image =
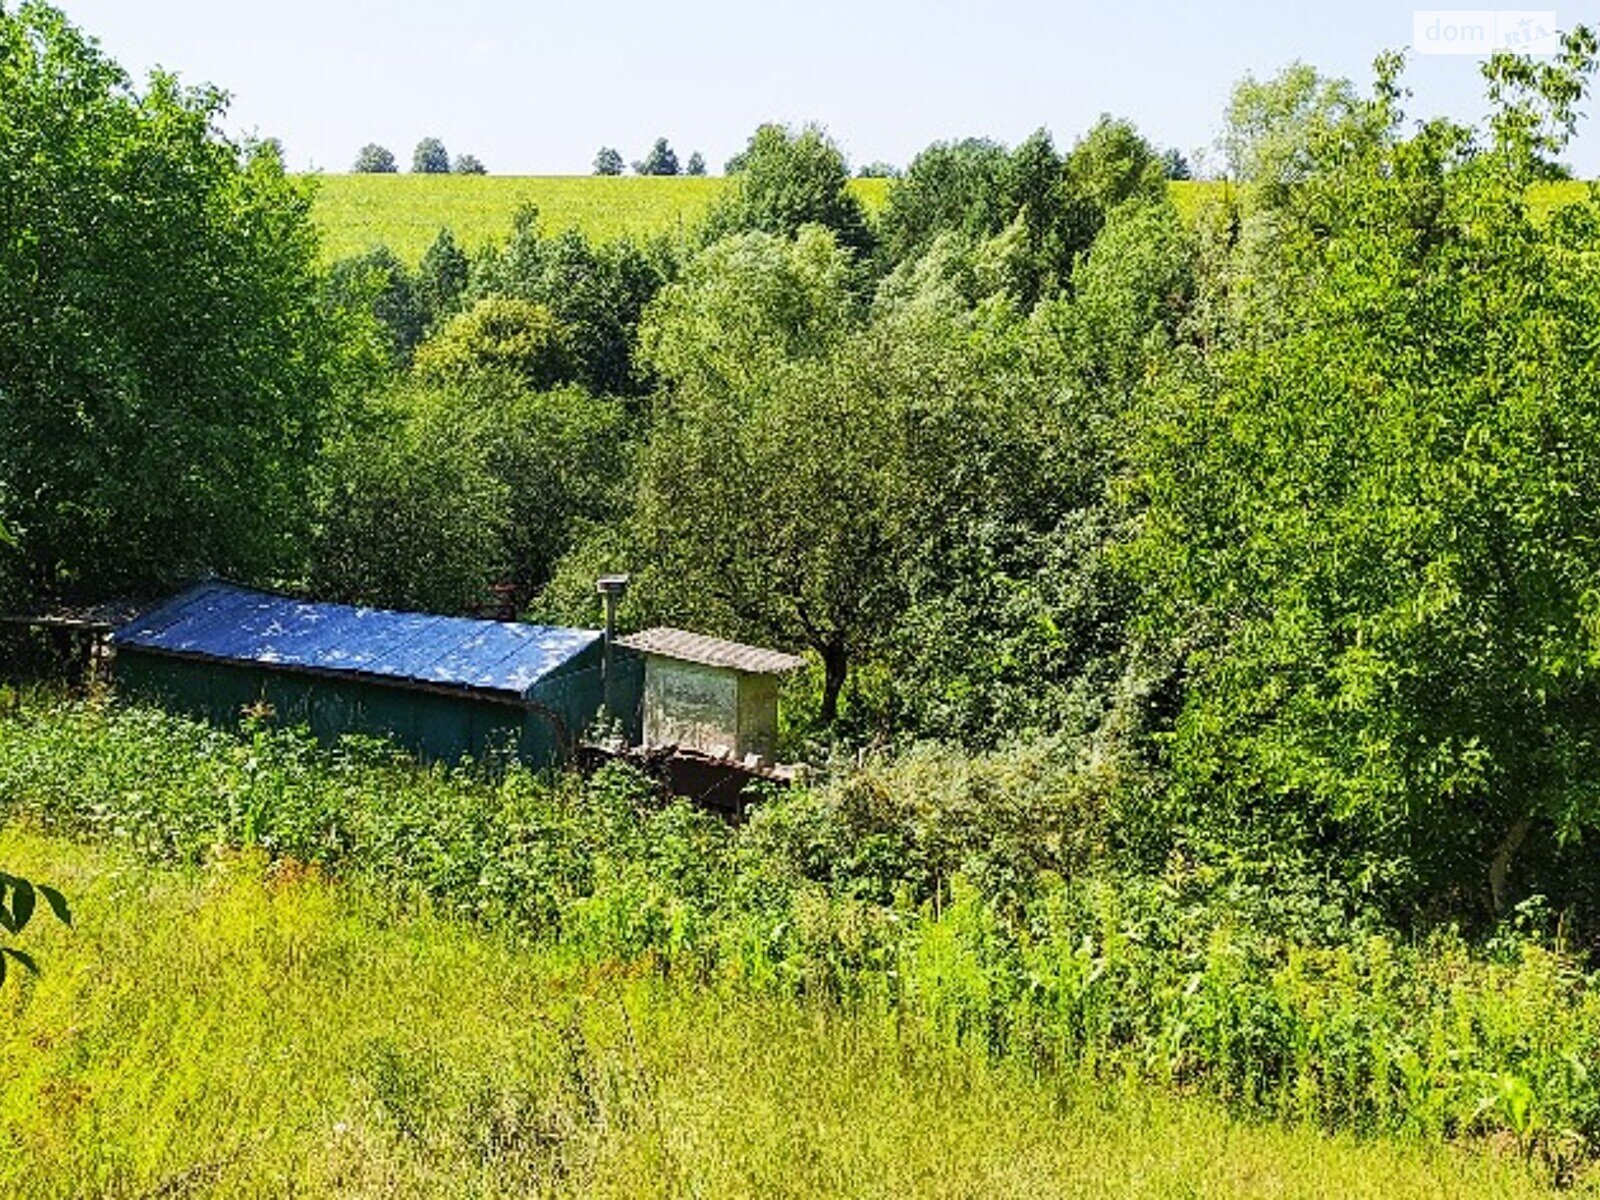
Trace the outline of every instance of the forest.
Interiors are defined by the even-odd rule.
[[[961,1094],[1049,1107],[1041,1089],[1117,1079],[1121,1104],[1198,1102],[1223,1127],[1321,1130],[1471,1147],[1426,1174],[1516,1168],[1494,1188],[1600,1185],[1600,963],[1600,288],[1600,192],[1578,184],[1537,205],[1580,122],[1600,50],[1582,26],[1547,60],[1495,54],[1482,70],[1487,117],[1476,126],[1410,114],[1403,56],[1380,54],[1370,91],[1302,65],[1238,83],[1224,115],[1225,178],[1178,210],[1163,149],[1112,115],[1060,145],[1044,128],[1015,146],[980,137],[928,145],[869,211],[825,129],[763,124],[694,223],[607,237],[548,227],[531,204],[481,247],[444,228],[417,262],[385,247],[329,260],[313,217],[319,180],[287,174],[278,145],[223,136],[224,93],[161,73],[136,83],[57,10],[31,1],[0,16],[0,611],[159,598],[206,574],[324,600],[467,614],[508,593],[524,618],[593,627],[597,574],[628,572],[625,628],[667,623],[803,653],[810,665],[784,696],[783,754],[812,775],[731,828],[614,767],[591,777],[414,764],[373,743],[324,747],[257,714],[226,732],[37,681],[37,654],[12,641],[0,674],[0,843],[15,868],[74,892],[82,934],[6,908],[7,943],[37,949],[0,1001],[0,1063],[25,1085],[1,1090],[0,1176],[42,1195],[150,1194],[185,1172],[229,1195],[318,1171],[314,1194],[477,1194],[694,1189],[669,1166],[680,1145],[642,1062],[704,1004],[751,1006],[800,1044],[844,1026],[965,1072]],[[116,1006],[91,994],[92,944],[143,1006],[200,986],[180,947],[152,936],[148,979],[94,897],[178,920],[198,910],[288,939],[256,972],[307,972],[284,921],[344,963],[353,922],[414,922],[421,956],[512,954],[553,998],[618,977],[622,1027],[542,1026],[539,1068],[392,1032],[355,1048],[365,1101],[331,1075],[296,1144],[262,1093],[203,1161],[180,1133],[219,1085],[197,1073],[159,1100],[147,1158],[116,1108],[129,1097],[56,1039],[75,1013],[114,1045]],[[338,1150],[376,1173],[343,1177],[322,1131],[353,1120],[371,1142]],[[477,1092],[456,1052],[524,1074]],[[1147,1194],[1232,1193],[1233,1183],[1156,1179]],[[898,1194],[1027,1185],[923,1178]],[[168,1052],[147,1023],[128,1043],[140,1063]],[[822,1173],[794,1194],[865,1190]],[[763,1190],[743,1175],[712,1194]],[[103,872],[132,882],[105,900]]]

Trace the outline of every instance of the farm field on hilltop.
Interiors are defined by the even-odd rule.
[[[293,865],[228,855],[202,870],[153,869],[120,852],[12,831],[0,835],[0,861],[66,889],[77,911],[74,930],[43,924],[28,933],[44,974],[1,992],[0,1062],[5,1071],[0,1179],[14,1196],[265,1195],[907,1196],[1518,1197],[1544,1194],[1512,1156],[1242,1122],[1211,1104],[1125,1083],[1053,1082],[933,1046],[914,1026],[844,1015],[826,1004],[759,1002],[638,971],[582,968],[549,952],[524,951],[425,914],[401,915]]]
[[[1546,215],[1558,208],[1583,200],[1592,184],[1582,179],[1538,184],[1531,188],[1527,194],[1530,210],[1537,215]],[[1220,181],[1186,181],[1170,183],[1170,192],[1174,205],[1186,219],[1192,219],[1208,201],[1225,197],[1238,186]]]
[[[447,227],[472,251],[508,235],[516,212],[524,203],[536,204],[543,224],[551,233],[575,227],[590,237],[603,240],[628,235],[671,234],[688,229],[703,216],[727,183],[723,177],[367,175],[318,175],[314,217],[323,234],[323,258],[330,261],[385,245],[414,265],[441,229]],[[1231,185],[1215,182],[1182,182],[1171,185],[1174,204],[1189,218],[1210,198],[1223,195]],[[1588,184],[1577,181],[1538,185],[1529,195],[1534,210],[1545,211],[1581,199]],[[872,214],[882,210],[893,182],[886,179],[856,179],[849,185]]]
[[[406,261],[415,263],[444,226],[472,251],[508,235],[517,209],[528,202],[538,207],[543,225],[553,233],[573,227],[596,239],[678,232],[698,221],[727,184],[722,177],[487,176],[342,174],[318,176],[314,216],[323,233],[323,256],[330,261],[386,244]],[[871,211],[880,206],[887,192],[887,180],[856,180],[850,185]]]

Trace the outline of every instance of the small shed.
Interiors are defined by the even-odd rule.
[[[593,631],[310,602],[213,581],[194,587],[132,620],[113,635],[116,679],[123,690],[223,723],[234,723],[247,706],[266,704],[287,723],[304,724],[326,741],[349,731],[388,736],[426,759],[448,761],[505,749],[538,766],[564,762],[601,705],[602,634]]]
[[[114,600],[86,606],[55,606],[24,612],[0,612],[0,662],[9,667],[29,664],[35,668],[66,665],[83,680],[94,681],[101,677],[109,638],[113,631],[137,615],[142,606],[138,601]]]
[[[776,750],[778,685],[780,676],[804,666],[804,658],[664,626],[619,638],[616,643],[643,657],[642,728],[645,745],[652,747],[676,746],[722,759],[772,761]]]

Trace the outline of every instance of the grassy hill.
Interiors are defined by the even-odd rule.
[[[544,225],[553,232],[575,226],[591,237],[606,239],[626,234],[645,235],[686,229],[700,219],[727,184],[724,178],[551,176],[360,175],[320,175],[314,214],[324,233],[324,257],[332,261],[384,243],[409,262],[416,262],[442,227],[448,227],[471,250],[508,235],[516,210],[528,203],[538,206]],[[856,180],[851,186],[871,210],[880,207],[887,192],[887,180]]]
[[[471,250],[507,236],[518,208],[530,203],[538,207],[543,223],[552,232],[574,227],[595,238],[679,232],[694,225],[726,186],[725,178],[548,176],[360,175],[319,175],[314,215],[324,234],[324,257],[330,261],[385,244],[407,261],[415,264],[442,227],[447,227]],[[1186,216],[1196,212],[1207,198],[1221,195],[1229,185],[1209,181],[1172,184],[1173,200]],[[1541,184],[1529,197],[1535,209],[1545,210],[1583,198],[1587,183]],[[888,179],[852,180],[851,187],[872,213],[882,208],[892,182]]]

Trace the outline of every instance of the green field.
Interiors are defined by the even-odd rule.
[[[914,1024],[795,1001],[760,1000],[646,970],[579,967],[554,951],[526,951],[420,912],[402,913],[297,867],[229,854],[196,871],[149,867],[124,854],[12,829],[0,835],[0,862],[65,889],[76,906],[72,931],[41,920],[25,936],[45,972],[0,991],[0,1187],[28,1198],[187,1196],[647,1196],[1516,1197],[1546,1194],[1509,1152],[1319,1134],[1308,1129],[1241,1122],[1211,1104],[1128,1083],[1046,1079],[940,1046]]]
[[[700,219],[727,183],[722,177],[667,177],[383,175],[319,175],[314,215],[324,234],[324,257],[330,260],[358,253],[384,243],[409,262],[417,261],[442,227],[448,227],[471,250],[508,235],[516,211],[527,202],[538,206],[544,226],[553,232],[575,227],[594,238],[607,239],[626,234],[646,235],[684,230]],[[887,179],[854,180],[851,187],[871,209],[880,206],[887,191]]]
[[[1585,181],[1563,181],[1536,185],[1527,193],[1531,210],[1536,214],[1547,214],[1562,206],[1582,201],[1592,185]],[[1225,197],[1237,188],[1226,182],[1197,181],[1193,182],[1177,182],[1170,185],[1172,199],[1179,212],[1186,218],[1192,218],[1208,201]]]
[[[727,183],[723,178],[666,177],[383,175],[318,175],[314,216],[323,233],[323,256],[330,261],[385,244],[413,265],[440,231],[447,226],[471,250],[507,236],[517,209],[528,202],[538,206],[543,224],[551,233],[574,227],[596,239],[683,231],[701,218]],[[1187,217],[1211,197],[1223,195],[1229,184],[1187,181],[1171,185],[1174,202]],[[1587,183],[1540,184],[1529,197],[1535,209],[1546,210],[1583,198]],[[892,182],[886,179],[852,180],[851,187],[872,213],[882,208]]]

